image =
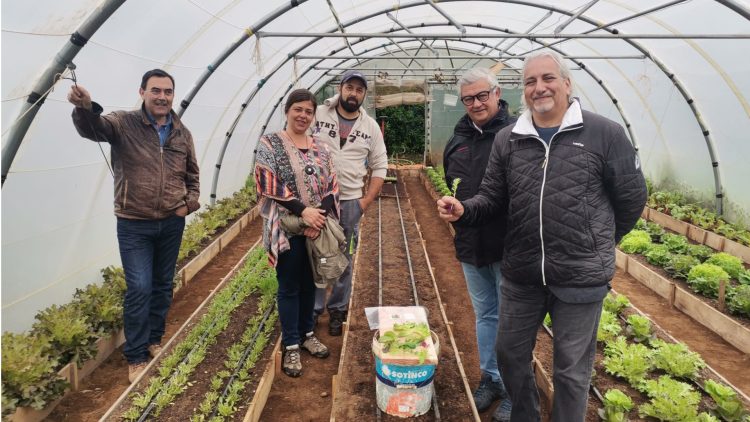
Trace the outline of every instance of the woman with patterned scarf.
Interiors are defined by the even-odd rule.
[[[300,349],[306,350],[315,357],[324,358],[330,355],[327,347],[320,342],[314,334],[314,315],[315,287],[312,269],[307,254],[305,237],[316,238],[325,224],[327,215],[339,219],[339,193],[332,155],[325,143],[308,133],[313,121],[317,104],[313,94],[305,89],[297,89],[288,96],[285,106],[286,130],[264,135],[260,138],[257,148],[255,175],[261,215],[264,219],[263,241],[271,264],[276,267],[278,286],[277,300],[282,332],[283,358],[283,372],[292,377],[299,377],[302,371]],[[285,232],[281,227],[281,219],[289,214],[301,217],[307,227],[302,235],[293,235]]]

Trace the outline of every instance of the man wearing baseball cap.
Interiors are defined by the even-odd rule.
[[[316,130],[320,138],[325,141],[333,152],[340,192],[340,223],[344,230],[347,241],[346,253],[349,260],[349,265],[333,288],[326,302],[326,289],[319,288],[316,293],[315,312],[316,318],[327,309],[329,313],[329,334],[333,336],[341,336],[343,323],[347,316],[349,299],[351,294],[352,262],[351,256],[356,248],[360,219],[366,209],[377,197],[383,184],[388,164],[386,148],[379,126],[373,118],[367,115],[362,105],[367,93],[367,80],[361,72],[356,70],[349,70],[342,75],[337,95],[324,101],[316,110]],[[368,170],[372,170],[367,190],[363,193],[364,183]]]

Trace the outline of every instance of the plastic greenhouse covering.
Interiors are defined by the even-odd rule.
[[[524,55],[547,44],[564,56],[573,73],[574,89],[585,108],[622,123],[639,152],[646,176],[659,186],[677,187],[720,209],[730,221],[746,222],[750,208],[750,141],[750,4],[746,1],[588,0],[406,1],[314,0],[281,1],[230,0],[2,1],[2,330],[19,331],[29,328],[37,311],[50,305],[69,301],[75,289],[98,279],[102,267],[120,265],[112,206],[113,184],[106,160],[108,144],[101,149],[77,135],[71,121],[72,105],[65,100],[73,75],[106,111],[139,107],[138,87],[145,70],[163,67],[176,78],[175,108],[193,134],[201,173],[201,204],[230,195],[242,187],[251,171],[255,144],[262,133],[281,128],[285,118],[279,103],[294,86],[320,90],[347,68],[360,68],[374,81],[376,76],[425,80],[428,87],[427,157],[438,164],[443,147],[462,110],[456,103],[455,75],[475,65],[502,66],[499,79],[508,103],[518,106],[521,90],[519,71]]]

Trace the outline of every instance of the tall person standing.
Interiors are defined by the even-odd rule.
[[[385,178],[388,164],[385,143],[379,127],[375,120],[367,114],[362,105],[367,94],[367,80],[361,72],[354,70],[343,73],[337,95],[328,99],[316,109],[316,131],[319,137],[328,144],[334,155],[340,190],[341,225],[344,230],[347,242],[346,254],[350,264],[333,287],[326,302],[326,289],[318,288],[316,295],[315,308],[316,318],[327,309],[329,314],[329,334],[333,336],[341,336],[343,323],[347,317],[352,284],[352,255],[356,248],[360,220],[367,207],[377,198]],[[369,168],[371,173],[367,191],[363,193],[364,180]]]
[[[172,109],[175,85],[173,77],[161,69],[153,69],[143,75],[139,91],[143,104],[138,111],[118,111],[102,116],[103,107],[91,100],[89,92],[80,85],[72,86],[67,99],[76,106],[72,113],[73,123],[81,136],[99,142],[108,142],[111,147],[111,158],[114,177],[114,208],[117,219],[117,237],[127,285],[123,313],[125,339],[124,353],[129,365],[128,376],[131,383],[142,373],[149,358],[158,355],[161,350],[160,343],[165,330],[165,320],[172,300],[174,272],[185,223],[185,216],[199,209],[199,171],[192,135]]]
[[[461,263],[476,319],[476,332],[480,362],[481,378],[480,383],[473,396],[477,409],[481,412],[487,410],[496,400],[501,400],[492,417],[493,422],[508,421],[510,417],[511,401],[506,391],[498,365],[495,351],[500,305],[500,290],[502,275],[500,270],[506,226],[506,214],[502,214],[483,225],[473,226],[454,225],[456,235],[454,239],[457,258]],[[464,73],[457,83],[461,102],[465,106],[466,113],[455,126],[453,135],[445,147],[443,158],[446,183],[450,186],[459,178],[456,194],[457,200],[464,200],[476,195],[485,172],[495,136],[502,128],[515,121],[508,115],[508,104],[501,99],[501,89],[494,74],[488,68],[476,67]]]

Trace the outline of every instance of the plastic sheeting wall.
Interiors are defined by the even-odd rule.
[[[79,138],[70,121],[71,106],[64,100],[70,81],[62,81],[49,96],[26,134],[2,190],[2,330],[20,330],[30,326],[34,313],[50,304],[68,302],[75,288],[100,279],[99,270],[109,264],[119,265],[112,205],[112,180],[97,145]],[[74,60],[79,80],[108,111],[139,106],[137,90],[142,72],[158,66],[168,70],[177,79],[175,108],[219,53],[243,36],[245,29],[288,2],[239,0],[132,0],[125,2],[97,32]],[[182,117],[194,136],[201,170],[202,202],[207,204],[216,161],[230,127],[249,95],[266,79],[241,116],[226,150],[216,196],[225,197],[242,186],[250,170],[254,146],[272,109],[291,84],[315,89],[327,82],[321,70],[303,72],[317,60],[288,60],[288,56],[312,40],[304,38],[251,38],[237,48],[212,74]],[[729,214],[737,217],[750,210],[750,192],[745,185],[750,175],[748,168],[750,121],[750,61],[741,59],[750,55],[749,40],[673,40],[643,39],[635,41],[672,71],[692,97],[715,142]],[[638,60],[583,60],[613,93],[633,127],[647,174],[658,183],[681,185],[710,200],[714,181],[705,141],[688,104],[669,79],[650,59]],[[3,1],[2,23],[2,118],[3,142],[38,76],[99,2],[91,0],[41,1]],[[750,33],[748,20],[715,1],[693,0],[616,26],[621,33]],[[466,25],[469,33],[494,33],[491,29],[476,29],[477,22],[523,33],[547,12],[546,7],[533,7],[536,2],[442,0],[438,6]],[[262,31],[334,32],[337,25],[325,0],[309,0],[291,9],[264,27]],[[381,12],[392,9],[393,3],[358,0],[331,1],[348,32],[390,31],[396,25]],[[415,28],[414,32],[458,33],[431,6],[414,1],[401,1],[393,14],[406,25],[441,25]],[[557,45],[565,54],[590,55],[641,54],[623,40],[576,39]],[[655,6],[651,0],[600,0],[584,15],[603,24]],[[597,82],[585,72],[575,72],[576,84],[585,107],[619,120],[619,112]],[[301,53],[320,56],[346,47],[342,39],[326,38],[314,42]],[[361,41],[350,38],[356,52],[372,49],[371,54],[384,54],[384,38]],[[499,39],[449,40],[449,46],[479,52],[481,43],[493,46]],[[556,12],[534,31],[548,34],[569,16]],[[590,3],[585,0],[561,0],[547,6],[572,11]],[[511,54],[521,54],[539,45],[523,39],[507,51]],[[579,19],[563,31],[576,34],[593,27]],[[284,122],[278,109],[266,130],[277,129]],[[376,13],[375,17],[350,25],[355,19]],[[509,67],[520,67],[521,60],[509,60]],[[337,64],[339,59],[322,61],[321,66]]]

